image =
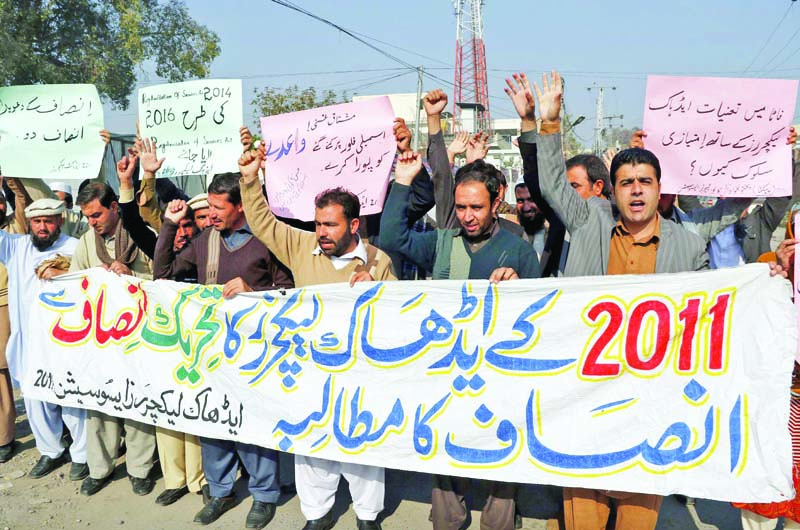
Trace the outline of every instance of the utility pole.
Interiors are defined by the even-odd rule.
[[[421,97],[422,99],[423,77],[423,72],[424,74],[423,66],[417,66],[418,77],[417,94],[416,100],[417,104],[417,110],[414,128],[414,132],[413,136],[414,140],[413,148],[414,152],[418,152],[420,141],[420,119],[422,104]]]
[[[599,156],[601,151],[600,138],[603,128],[603,106],[604,90],[609,89],[616,90],[616,86],[599,86],[593,83],[593,86],[587,88],[588,91],[597,90],[596,105],[596,120],[594,140],[594,153]]]

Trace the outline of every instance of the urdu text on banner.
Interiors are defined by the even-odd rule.
[[[226,438],[320,458],[448,475],[661,494],[677,493],[718,500],[764,502],[793,498],[788,425],[790,382],[798,336],[789,282],[769,275],[766,264],[712,272],[511,281],[493,285],[485,281],[396,282],[344,284],[247,294],[223,301],[220,287],[143,281],[95,269],[46,283],[32,307],[23,382],[26,397],[97,410],[211,438]]]
[[[57,180],[80,180],[97,178],[100,170],[106,145],[99,134],[104,126],[103,108],[96,87],[89,84],[64,84],[60,85],[37,85],[0,87],[0,167],[3,175],[21,178],[39,178]]]
[[[242,151],[239,130],[243,121],[242,82],[238,79],[206,79],[169,84],[164,84],[140,88],[138,94],[138,109],[140,133],[142,137],[156,139],[159,158],[166,159],[156,177],[180,177],[194,175],[208,176],[213,174],[238,171],[238,161]]]
[[[662,193],[722,197],[775,197],[792,195],[792,148],[787,144],[795,108],[798,80],[648,76],[643,127],[647,135],[644,146],[658,157],[662,172]]]
[[[394,113],[388,96],[370,99],[261,118],[261,124],[266,153],[265,182],[271,208],[276,215],[308,221],[314,220],[314,198],[325,190],[340,186],[359,196],[362,216],[381,212],[396,149],[395,140],[392,131]]]

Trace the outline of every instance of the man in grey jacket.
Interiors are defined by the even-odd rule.
[[[560,118],[562,88],[559,74],[553,72],[550,82],[544,77],[542,89],[535,85],[542,120],[541,135],[538,140],[539,183],[543,197],[563,221],[571,236],[570,251],[566,266],[566,276],[681,272],[708,269],[708,258],[704,239],[671,222],[663,222],[658,212],[660,189],[660,166],[658,160],[651,152],[637,148],[628,149],[617,154],[612,162],[610,174],[620,216],[614,219],[608,202],[594,197],[584,201],[568,183],[561,147]],[[567,528],[576,529],[605,527],[606,521],[596,520],[608,511],[598,509],[601,505],[610,506],[613,498],[617,506],[618,518],[637,523],[631,527],[651,530],[655,527],[662,498],[657,495],[622,492],[610,492],[577,488],[564,488],[564,509]]]

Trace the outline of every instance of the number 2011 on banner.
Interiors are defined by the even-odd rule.
[[[727,367],[728,338],[734,290],[713,293],[709,302],[705,294],[686,295],[680,307],[667,297],[652,295],[641,297],[629,304],[610,296],[593,301],[583,312],[584,322],[594,329],[584,350],[579,368],[581,377],[591,379],[619,377],[624,371],[645,377],[657,375],[674,359],[675,372],[679,374],[693,374],[701,367],[709,374],[723,374]]]

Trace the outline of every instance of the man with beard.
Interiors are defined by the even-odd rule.
[[[416,233],[409,230],[407,221],[408,197],[410,186],[422,167],[422,160],[418,154],[412,152],[401,155],[397,162],[395,183],[386,202],[381,224],[382,241],[385,251],[396,252],[417,265],[431,271],[433,280],[487,279],[494,283],[521,278],[540,278],[540,269],[537,257],[523,240],[502,228],[496,215],[501,198],[499,192],[501,185],[497,178],[497,169],[481,160],[466,164],[457,171],[452,200],[459,228],[443,229],[425,233]],[[431,518],[434,530],[455,530],[462,527],[468,516],[465,499],[470,487],[470,478],[434,475]],[[488,498],[481,515],[481,528],[488,530],[511,530],[515,524],[515,488],[513,484],[490,481]]]
[[[12,381],[18,386],[25,375],[28,352],[25,351],[25,325],[29,320],[29,300],[36,298],[41,279],[50,279],[67,271],[51,266],[39,278],[35,272],[44,262],[60,256],[69,257],[74,253],[78,241],[61,233],[65,205],[58,199],[38,199],[24,210],[29,224],[30,235],[13,235],[0,230],[0,260],[7,268],[9,279],[9,307],[11,330],[6,352]],[[37,448],[42,455],[37,463],[28,474],[29,478],[38,479],[44,477],[65,463],[66,459],[60,443],[64,425],[69,429],[73,440],[70,450],[72,464],[69,475],[70,480],[81,480],[87,476],[86,451],[85,410],[69,407],[64,407],[36,400],[25,398],[24,402],[30,426],[35,438]]]
[[[195,224],[195,211],[190,207],[188,207],[185,215],[178,224],[177,230],[174,237],[173,246],[174,252],[179,252],[186,246],[189,241],[193,239],[197,231],[197,228]]]
[[[315,197],[315,234],[294,228],[275,218],[262,192],[257,172],[266,156],[264,144],[256,151],[245,151],[239,160],[242,200],[247,220],[257,238],[284,264],[292,271],[296,287],[342,282],[375,281],[395,280],[389,256],[360,238],[359,233],[360,200],[353,193],[341,188],[328,189]],[[295,455],[296,485],[302,512],[308,521],[302,530],[330,530],[334,525],[333,507],[340,477],[344,476],[349,484],[358,530],[381,530],[377,518],[384,506],[384,468],[359,464],[336,462],[307,456]]]
[[[524,182],[520,182],[515,187],[515,193],[518,219],[525,232],[523,236],[524,240],[529,242],[533,247],[540,262],[544,261],[542,256],[545,248],[545,243],[547,236],[547,229],[544,215],[532,199],[530,192],[527,186]]]

